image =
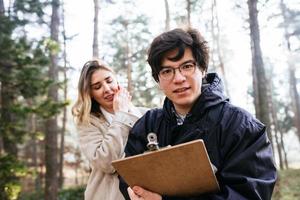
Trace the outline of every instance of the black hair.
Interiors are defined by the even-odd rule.
[[[209,59],[209,50],[206,42],[198,30],[190,28],[186,30],[181,29],[177,28],[170,31],[165,32],[156,37],[152,42],[150,47],[148,51],[148,58],[147,60],[152,70],[152,75],[156,82],[160,81],[159,80],[158,75],[160,70],[162,69],[161,64],[163,59],[168,52],[173,50],[178,49],[177,55],[171,58],[168,58],[169,60],[176,61],[182,58],[184,54],[186,48],[191,48],[192,52],[197,64],[202,71],[207,71]]]

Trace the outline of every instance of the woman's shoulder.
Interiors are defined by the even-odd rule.
[[[78,123],[77,126],[78,129],[86,129],[92,127],[96,127],[103,126],[106,122],[105,118],[102,115],[96,116],[92,114],[90,114],[89,119],[89,121],[85,123]]]
[[[150,110],[150,108],[144,107],[136,107],[143,115],[149,110]]]

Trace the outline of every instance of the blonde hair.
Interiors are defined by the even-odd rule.
[[[81,71],[81,72],[78,84],[78,97],[73,107],[72,108],[72,114],[74,117],[77,124],[89,124],[90,122],[90,115],[92,114],[96,116],[100,116],[98,115],[101,114],[99,103],[92,99],[91,94],[91,80],[92,74],[96,71],[101,69],[109,71],[113,73],[114,75],[114,71],[111,68],[106,65],[95,59],[96,60],[91,60],[85,63]]]

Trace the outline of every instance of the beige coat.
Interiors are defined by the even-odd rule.
[[[91,115],[91,125],[85,126],[77,126],[77,131],[78,129],[80,147],[83,153],[88,160],[92,171],[89,177],[85,193],[85,200],[123,200],[124,198],[119,190],[119,181],[118,176],[111,164],[112,161],[121,158],[125,156],[124,150],[127,140],[129,132],[133,125],[147,110],[143,108],[140,108],[130,113],[118,112],[110,125],[103,116],[99,118]]]

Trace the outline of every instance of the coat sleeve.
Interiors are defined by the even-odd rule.
[[[125,156],[124,152],[124,148],[126,144],[129,132],[129,131],[138,118],[142,115],[140,114],[134,114],[119,112],[110,126],[107,126],[107,129],[98,127],[96,123],[106,123],[105,121],[100,122],[100,120],[94,117],[91,119],[91,124],[86,126],[80,125],[77,128],[79,135],[79,141],[81,149],[83,153],[87,158],[92,168],[100,168],[103,172],[108,173],[114,173],[115,171],[111,164],[112,161],[121,158]]]
[[[217,194],[207,195],[207,199],[224,200],[235,199],[244,200],[249,199],[258,200],[267,200],[271,199],[273,190],[277,177],[276,169],[273,158],[272,146],[267,136],[265,126],[255,119],[249,114],[242,112],[235,115],[227,122],[223,138],[220,146],[222,157],[223,158],[220,165],[219,170],[216,175],[220,185],[221,192]]]
[[[146,126],[147,128],[146,122],[146,118],[148,118],[144,115],[134,126],[131,131],[128,138],[128,141],[125,148],[126,157],[127,157],[143,153],[146,149],[146,138],[144,134],[148,132]],[[130,200],[127,190],[128,185],[120,175],[119,177],[120,182],[119,184],[119,188],[121,192],[126,200]]]

